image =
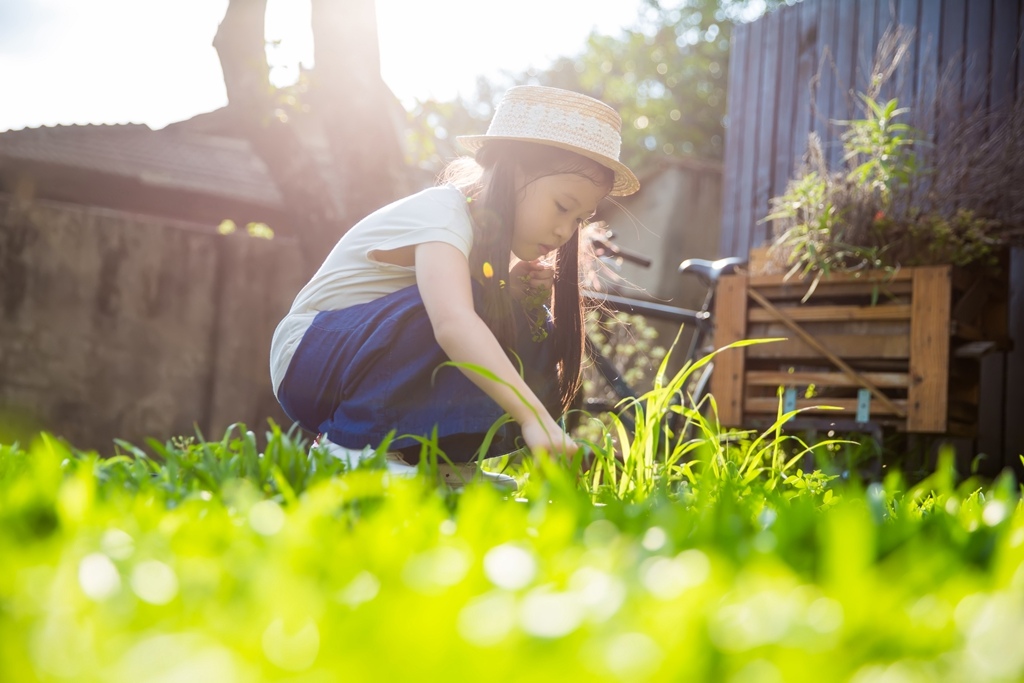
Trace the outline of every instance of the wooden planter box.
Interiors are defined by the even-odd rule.
[[[824,276],[806,302],[801,303],[811,282],[779,275],[733,275],[721,278],[716,295],[715,348],[743,339],[786,337],[787,341],[766,343],[725,351],[717,356],[711,390],[716,400],[723,427],[763,428],[774,422],[782,400],[786,409],[834,405],[843,411],[811,409],[800,416],[882,426],[908,432],[973,436],[976,428],[980,378],[979,357],[988,351],[1008,347],[1006,282],[944,266],[906,268],[895,273],[870,272]]]

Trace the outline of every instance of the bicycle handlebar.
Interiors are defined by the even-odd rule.
[[[614,310],[645,315],[679,323],[694,323],[700,326],[709,326],[710,312],[682,308],[650,302],[589,290],[584,290],[580,293],[586,299],[606,305]]]

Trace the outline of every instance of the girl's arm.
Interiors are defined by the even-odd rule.
[[[547,412],[540,400],[520,376],[492,333],[474,309],[469,266],[466,257],[454,246],[440,242],[428,242],[415,246],[415,267],[417,284],[438,343],[452,361],[484,366],[503,381],[498,383],[470,370],[462,371],[520,424],[526,445],[533,450],[544,450],[550,453],[573,455],[579,448]]]

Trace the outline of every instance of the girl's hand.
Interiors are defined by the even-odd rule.
[[[514,299],[521,302],[528,296],[537,296],[537,298],[548,298],[553,285],[554,275],[554,270],[552,266],[539,260],[533,261],[520,261],[514,265],[510,271],[510,290]]]
[[[570,461],[577,453],[582,448],[570,438],[553,419],[546,415],[542,414],[539,419],[531,419],[521,423],[521,429],[524,440],[531,451],[538,452],[542,450],[555,457],[561,456]]]

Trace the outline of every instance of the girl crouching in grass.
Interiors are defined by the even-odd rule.
[[[454,464],[511,452],[521,443],[531,450],[571,458],[579,449],[558,423],[579,389],[584,336],[579,279],[579,232],[606,196],[629,195],[640,187],[633,173],[619,161],[621,119],[614,110],[597,100],[568,90],[524,85],[506,92],[485,135],[457,138],[476,158],[453,161],[437,186],[389,204],[359,222],[342,237],[276,329],[271,349],[271,373],[275,392],[285,412],[336,452],[356,461],[391,435],[388,469],[411,472],[422,448],[418,439],[436,432],[441,450]],[[489,429],[507,413],[515,421],[500,428],[485,453],[480,448]]]

